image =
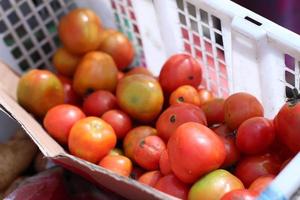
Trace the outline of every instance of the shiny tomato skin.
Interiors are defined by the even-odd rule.
[[[151,135],[146,137],[139,141],[134,150],[134,158],[135,162],[145,169],[148,170],[155,170],[159,168],[159,163],[160,157],[162,153],[166,148],[166,146],[163,140],[159,137],[154,135]]]
[[[98,50],[102,51],[110,55],[111,55],[119,70],[123,70],[131,64],[134,58],[135,52],[133,46],[127,37],[122,33],[118,31],[112,29],[109,29],[102,31],[100,35],[101,41],[99,47],[98,45]]]
[[[197,90],[193,86],[187,85],[182,85],[172,92],[170,97],[169,100],[169,104],[172,105],[180,103],[189,103],[198,106],[200,105],[200,98],[199,98]]]
[[[156,127],[158,132],[158,136],[159,136],[166,142],[168,141],[171,136],[175,131],[177,127],[184,123],[189,122],[196,122],[200,123],[204,125],[207,125],[207,123],[205,115],[203,111],[198,107],[194,105],[186,103],[183,103],[179,104],[173,105],[168,108],[162,113],[160,115],[157,121],[156,122]]]
[[[226,157],[222,165],[221,166],[222,168],[226,168],[232,166],[237,163],[237,162],[240,158],[240,152],[237,147],[236,144],[236,139],[235,134],[224,124],[222,124],[219,126],[211,129],[221,138],[225,146]]]
[[[260,102],[252,95],[247,93],[241,92],[230,95],[225,101],[224,106],[225,122],[231,130],[235,130],[236,129],[246,120],[253,117],[263,117],[264,113],[264,110]]]
[[[165,93],[169,94],[182,85],[190,85],[196,87],[201,84],[202,76],[202,67],[200,63],[190,55],[183,53],[179,53],[181,54],[176,54],[170,57],[164,64],[160,72],[159,77],[159,81]]]
[[[101,118],[105,121],[111,125],[114,130],[116,134],[118,139],[123,139],[126,135],[132,128],[132,123],[130,118],[127,114],[120,110],[109,110],[103,114]]]
[[[220,167],[224,161],[226,156],[225,147],[221,139],[211,130],[205,126],[201,124],[194,122],[188,122],[181,125],[177,128],[175,132],[170,138],[167,145],[168,152],[171,168],[174,174],[182,181],[186,183],[192,183],[204,174],[216,169]]]
[[[235,171],[235,175],[244,183],[245,187],[249,187],[254,180],[261,176],[270,175],[277,175],[279,172],[281,164],[275,157],[269,154],[262,154],[264,155],[260,155],[245,157],[240,160],[236,167]]]
[[[237,131],[237,136],[236,143],[239,150],[244,153],[250,155],[255,155],[265,153],[270,147],[273,143],[275,139],[275,130],[272,121],[269,120],[263,117],[254,117],[249,119],[248,119],[242,123],[239,127]]]
[[[142,74],[133,74],[135,75],[126,76],[119,81],[116,92],[116,95],[120,108],[127,113],[133,118],[142,122],[149,122],[155,119],[159,114],[162,108],[164,100],[163,92],[157,80],[150,76]]]
[[[159,179],[163,176],[159,170],[155,170],[153,171],[149,171],[140,176],[138,180],[139,182],[150,186],[153,187],[155,186]]]
[[[115,147],[117,139],[113,129],[110,125],[103,120],[97,117],[87,117],[78,121],[73,125],[69,134],[68,142],[68,146],[71,153],[73,155],[93,163],[97,163]]]
[[[251,185],[250,185],[248,189],[252,192],[258,196],[274,179],[276,177],[273,175],[268,175],[266,176],[262,176],[254,180]]]
[[[204,88],[198,88],[198,93],[200,100],[200,106],[214,99],[215,98],[213,93],[210,91]]]
[[[91,10],[86,8],[78,8],[71,11],[66,15],[62,17],[59,23],[58,29],[59,37],[65,48],[72,53],[77,54],[83,54],[87,52],[92,51],[97,49],[100,43],[100,35],[102,30],[100,18]]]
[[[205,114],[207,120],[208,126],[210,126],[216,124],[220,124],[224,122],[224,104],[225,100],[221,98],[216,98],[212,100],[205,103],[201,105],[201,108]]]
[[[51,71],[45,70],[33,69],[22,75],[18,83],[17,90],[17,101],[23,108],[37,117],[42,117],[46,114],[48,110],[57,105],[64,103],[64,93],[63,86],[57,77]]]
[[[106,90],[111,92],[115,91],[118,80],[118,71],[116,66],[111,56],[105,53],[97,51],[92,51],[85,54],[82,58],[78,65],[73,78],[73,88],[79,95],[84,96],[88,94],[97,90]]]
[[[52,61],[54,66],[58,73],[68,77],[73,77],[74,74],[78,64],[81,58],[81,56],[75,55],[70,53],[64,48],[58,48],[53,56],[53,57]]]
[[[111,92],[103,90],[99,90],[92,93],[85,98],[83,104],[83,109],[84,113],[88,116],[95,116],[100,117],[106,112],[110,110],[115,109],[118,107],[117,100],[116,98]]]
[[[287,146],[292,152],[296,153],[300,151],[300,143],[299,145],[300,137],[300,105],[298,102],[294,104],[290,103],[288,103],[284,104],[277,114],[274,120],[275,130],[276,128],[277,135],[281,142]]]
[[[240,189],[238,190],[234,190],[227,193],[220,199],[222,200],[256,200],[257,196],[252,192],[246,189]]]
[[[48,133],[55,139],[60,143],[64,145],[67,145],[69,133],[73,125],[79,120],[85,118],[85,114],[77,107],[72,105],[66,104],[61,104],[50,109],[46,114],[43,121],[43,124]]]
[[[141,140],[150,135],[155,135],[157,134],[157,130],[156,129],[151,127],[152,126],[139,126],[130,130],[126,135],[123,141],[123,147],[125,155],[126,156],[131,159],[135,158],[134,157],[134,150],[136,146]]]
[[[180,199],[186,200],[187,198],[188,193],[189,189],[188,185],[179,180],[174,174],[171,174],[164,176],[158,180],[158,181],[155,186],[156,189],[175,197],[179,198]]]
[[[63,86],[64,92],[64,103],[66,104],[70,104],[78,106],[81,105],[82,101],[81,97],[74,91],[72,84],[72,80],[67,77],[61,75],[57,75],[58,78],[61,82]]]
[[[161,153],[161,154],[159,162],[159,166],[160,170],[163,175],[167,175],[171,173],[172,173],[171,167],[170,165],[168,153],[167,149],[165,150]]]
[[[107,155],[103,158],[102,158],[98,165],[111,171],[121,176],[123,176],[128,177],[130,174],[132,170],[132,164],[131,160],[124,156],[120,155]]]
[[[217,169],[203,176],[193,184],[189,192],[188,197],[189,200],[214,200],[219,199],[225,194],[231,191],[239,189],[244,189],[244,186],[242,182],[235,176],[229,172],[225,170],[221,169]]]

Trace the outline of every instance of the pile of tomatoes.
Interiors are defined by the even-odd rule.
[[[59,25],[59,34],[63,47],[56,51],[53,61],[57,74],[44,70],[32,70],[22,76],[17,89],[18,101],[24,108],[42,121],[47,132],[73,155],[112,171],[122,176],[134,178],[142,183],[179,198],[192,200],[201,199],[218,199],[227,200],[239,197],[246,199],[255,199],[289,161],[300,150],[300,138],[299,107],[297,100],[299,95],[295,94],[295,98],[284,105],[274,120],[265,118],[263,106],[255,97],[247,93],[236,93],[225,99],[216,97],[207,89],[200,87],[202,76],[201,64],[190,55],[181,53],[171,56],[162,67],[158,78],[144,67],[128,68],[134,57],[134,49],[128,39],[120,32],[102,27],[99,17],[89,9],[75,9],[62,18]]]

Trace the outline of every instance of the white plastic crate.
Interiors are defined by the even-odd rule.
[[[299,89],[300,45],[300,36],[277,25],[262,17],[227,0],[84,0],[0,0],[0,58],[13,67],[16,72],[21,73],[30,68],[40,68],[51,67],[51,58],[54,51],[59,45],[56,29],[60,17],[75,7],[89,7],[98,13],[106,27],[118,28],[128,36],[134,44],[137,55],[133,65],[145,65],[157,75],[162,65],[168,56],[180,52],[189,52],[203,63],[204,79],[202,84],[219,96],[225,97],[235,92],[244,91],[251,93],[260,99],[264,106],[266,117],[273,117],[283,104],[287,96],[291,95],[291,89],[295,87]],[[289,198],[297,189],[300,184],[299,179],[294,171],[299,161],[297,156],[276,179],[271,186],[269,192],[276,191],[285,198]],[[289,184],[286,184],[286,178],[289,178]]]

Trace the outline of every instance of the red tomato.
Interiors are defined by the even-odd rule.
[[[251,185],[250,185],[248,189],[252,192],[258,196],[274,179],[276,177],[273,175],[268,175],[266,176],[262,176],[253,181]]]
[[[177,54],[170,57],[164,64],[160,72],[159,79],[160,84],[163,89],[163,91],[169,94],[182,85],[190,85],[196,87],[201,84],[202,76],[202,67],[200,63],[190,55],[188,54],[180,53],[182,54]]]
[[[270,175],[277,175],[280,169],[280,164],[276,158],[269,154],[265,154],[263,155],[244,157],[237,165],[235,171],[235,175],[243,182],[246,187],[249,187],[254,180],[261,176]]]
[[[79,120],[85,118],[85,114],[77,107],[72,105],[66,104],[61,104],[50,109],[45,116],[44,121],[43,119],[43,124],[48,133],[61,144],[67,145],[69,133],[73,125]]]
[[[238,190],[234,190],[227,193],[220,199],[222,200],[256,200],[257,196],[252,192],[246,189],[240,189]]]
[[[88,117],[82,119],[78,121],[73,125],[69,134],[68,143],[69,149],[72,154],[80,158],[84,159],[93,163],[98,163],[103,157],[109,153],[109,151],[115,147],[117,139],[113,129],[110,125],[103,120],[97,117]]]
[[[68,78],[61,75],[57,75],[57,76],[61,82],[63,86],[64,92],[64,96],[65,98],[64,103],[68,104],[77,105],[81,105],[82,100],[80,96],[74,91],[72,84],[72,80]]]
[[[199,98],[197,90],[192,86],[188,85],[184,85],[179,87],[171,93],[171,95],[169,99],[169,104],[172,105],[185,102],[186,103],[195,104],[193,105],[199,106],[200,104],[200,98]]]
[[[99,163],[98,165],[111,171],[119,175],[128,177],[130,175],[132,168],[132,162],[127,157],[120,155],[106,155]]]
[[[210,126],[216,124],[220,124],[224,122],[224,104],[225,100],[220,98],[216,98],[201,105],[201,108],[205,114],[207,121],[208,125]]]
[[[175,175],[182,181],[186,183],[192,183],[200,177],[206,173],[215,169],[219,168],[224,161],[226,155],[225,151],[225,147],[223,143],[219,137],[211,130],[205,126],[201,124],[194,122],[188,122],[181,125],[177,128],[175,132],[170,138],[167,145],[168,152],[171,168]]]
[[[134,49],[131,43],[126,36],[122,33],[115,30],[109,29],[102,31],[100,35],[101,41],[99,46],[98,49],[112,56],[119,70],[123,70],[131,64],[134,58],[134,53],[135,55]]]
[[[237,138],[236,142],[238,149],[242,152],[246,154],[253,155],[264,153],[268,150],[274,141],[275,137],[275,131],[273,125],[273,123],[269,120],[263,117],[253,117],[243,122],[239,127],[237,133]]]
[[[240,189],[244,189],[244,186],[242,182],[236,177],[229,172],[220,168],[209,173],[202,177],[196,182],[193,184],[189,192],[188,197],[189,200],[215,200],[219,199],[226,193],[235,190]]]
[[[141,183],[148,185],[152,187],[154,187],[158,181],[162,176],[163,175],[159,172],[161,171],[156,170],[154,171],[150,171],[145,173],[141,176],[139,177],[138,181]]]
[[[283,105],[282,107],[276,116],[274,120],[275,129],[276,129],[278,137],[289,149],[295,153],[299,152],[300,150],[300,142],[299,144],[300,138],[300,105],[297,101],[292,99],[291,101]]]
[[[248,119],[254,117],[262,117],[264,113],[263,107],[262,106],[260,102],[253,96],[251,94],[240,92],[241,93],[236,93],[228,97],[225,101],[224,106],[225,122],[231,130],[237,129],[240,125],[241,124]]]
[[[202,110],[198,107],[194,105],[185,103],[183,103],[179,104],[173,105],[166,109],[159,117],[156,123],[156,127],[158,132],[158,136],[160,136],[163,140],[167,142],[171,136],[175,131],[177,127],[184,123],[189,122],[196,122],[200,123],[204,125],[207,125],[206,118]]]
[[[114,130],[116,134],[118,139],[123,139],[128,132],[129,131],[132,129],[132,123],[130,118],[127,114],[120,110],[109,110],[103,114],[101,118],[105,121],[111,125]]]
[[[66,15],[62,17],[59,23],[58,30],[60,39],[64,46],[71,52],[75,54],[82,54],[97,49],[100,43],[100,35],[102,30],[101,26],[101,22],[99,18],[92,10],[84,8],[79,8],[71,11]]]
[[[199,88],[198,90],[198,94],[200,98],[200,105],[201,105],[210,101],[214,99],[215,98],[213,94],[213,93],[208,90],[203,88]]]
[[[188,198],[187,197],[189,189],[188,185],[187,185],[179,180],[174,174],[169,174],[159,179],[155,186],[155,188],[163,192],[173,196],[184,200]]]
[[[133,154],[134,156],[134,160],[142,167],[148,170],[155,170],[159,168],[159,160],[162,152],[166,149],[166,145],[165,144],[161,138],[157,136],[151,135],[152,136],[148,136],[141,140],[139,142],[136,146]]]
[[[106,90],[112,92],[114,92],[116,88],[118,80],[118,71],[113,60],[110,55],[102,52],[97,51],[93,51],[85,54],[78,65],[73,78],[73,88],[79,95],[84,96],[94,91],[101,90]]]
[[[167,149],[165,150],[164,150],[161,154],[159,162],[159,166],[160,170],[163,175],[167,175],[171,173],[172,173],[172,172],[169,160],[168,153]]]
[[[130,177],[131,178],[135,180],[138,180],[145,172],[145,170],[137,166],[133,166],[133,168],[131,172]]]
[[[106,112],[113,109],[116,109],[118,106],[116,97],[110,92],[104,90],[100,90],[94,92],[85,98],[83,104],[83,109],[84,113],[88,116],[96,116],[100,117]]]
[[[64,48],[58,48],[53,56],[53,64],[58,73],[68,77],[72,77],[74,73],[81,58],[81,56],[75,55],[70,53]]]
[[[223,142],[225,146],[226,157],[222,165],[220,166],[223,168],[229,167],[235,164],[240,158],[240,153],[236,145],[236,141],[235,134],[231,131],[229,129],[225,124],[223,124],[218,127],[214,128],[211,129],[218,135],[219,135]]]
[[[153,128],[149,126],[139,126],[137,127],[132,129],[128,132],[123,141],[123,146],[124,152],[127,157],[131,159],[133,159],[134,155],[134,150],[136,146],[141,140],[150,135],[156,135],[157,133],[156,129]]]
[[[44,70],[33,69],[24,74],[20,79],[18,83],[17,90],[17,100],[20,105],[29,112],[38,117],[42,117],[46,114],[48,110],[57,105],[64,103],[64,94],[63,87],[61,83],[57,77],[50,71]]]
[[[163,93],[161,88],[157,80],[150,76],[142,74],[133,74],[135,75],[126,76],[120,80],[117,86],[116,95],[119,104],[122,109],[132,117],[140,121],[144,122],[148,122],[154,120],[159,114],[162,108],[164,100]]]

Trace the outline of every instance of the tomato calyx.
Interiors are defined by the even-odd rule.
[[[184,97],[180,96],[179,98],[178,96],[177,102],[184,102]]]
[[[289,107],[293,107],[294,106],[299,102],[300,102],[300,96],[299,92],[297,88],[293,88],[292,91],[292,97],[288,97],[287,99],[287,103]]]
[[[172,115],[169,120],[170,120],[171,123],[175,123],[176,121],[176,115]]]

